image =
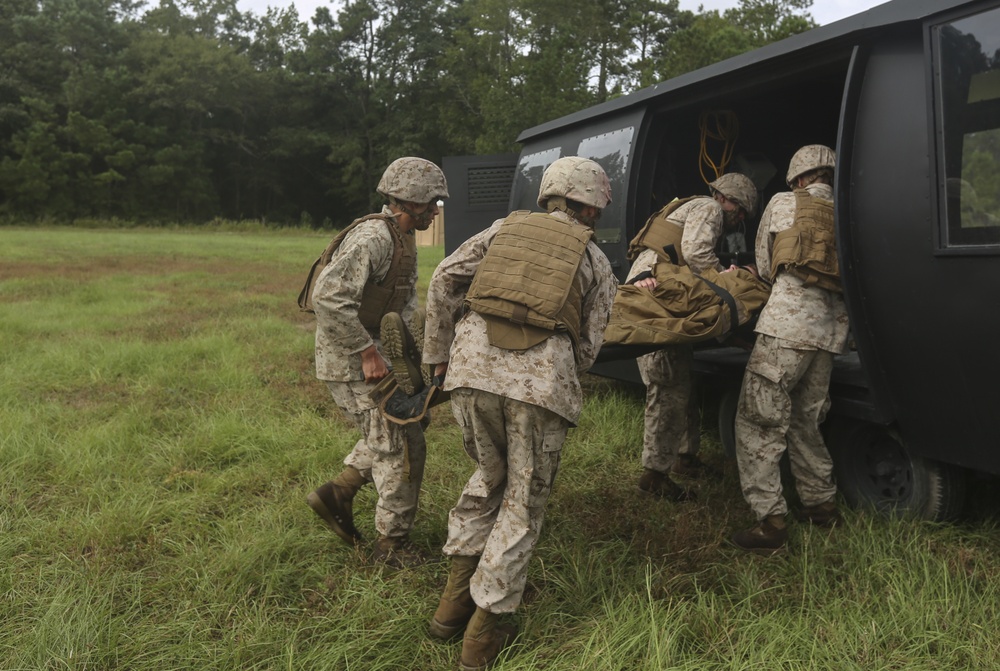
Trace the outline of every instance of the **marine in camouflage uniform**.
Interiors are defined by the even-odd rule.
[[[779,460],[787,448],[799,498],[804,506],[799,518],[828,527],[840,520],[834,501],[836,490],[832,475],[832,463],[819,429],[829,407],[829,386],[835,354],[845,351],[849,327],[846,306],[841,293],[809,284],[798,274],[772,267],[775,235],[791,228],[796,219],[796,195],[790,191],[774,195],[763,213],[756,242],[756,260],[761,277],[774,281],[770,297],[755,327],[758,337],[746,369],[736,416],[736,451],[743,495],[760,523],[750,529],[732,535],[732,542],[743,549],[768,552],[781,548],[788,539],[784,519],[788,509],[782,490]],[[835,152],[820,144],[802,147],[791,160],[787,178],[790,187],[804,189],[813,197],[831,201]]]
[[[426,230],[438,212],[438,200],[449,196],[444,176],[438,165],[420,158],[406,157],[394,161],[385,171],[377,190],[390,201],[379,214],[361,218],[347,230],[317,280],[311,297],[317,320],[315,353],[317,378],[326,382],[334,400],[362,435],[344,461],[344,472],[309,495],[308,504],[350,545],[362,539],[353,522],[353,496],[368,482],[374,483],[378,496],[374,525],[380,537],[375,543],[375,557],[397,566],[413,556],[407,553],[407,537],[413,526],[425,461],[425,441],[419,424],[402,426],[385,421],[371,397],[372,390],[391,372],[380,350],[378,322],[386,312],[399,312],[408,320],[417,306],[416,288],[417,276],[414,230]],[[379,294],[381,283],[392,284]]]
[[[640,489],[660,497],[677,501],[693,498],[693,492],[682,488],[670,479],[669,472],[690,476],[702,474],[706,468],[697,456],[700,446],[700,410],[692,387],[693,348],[689,345],[676,345],[637,358],[640,376],[647,389],[644,416],[644,433],[642,459],[643,472],[639,482]],[[740,173],[728,173],[710,184],[713,196],[692,198],[671,212],[660,225],[673,225],[681,229],[680,262],[698,274],[710,269],[725,270],[714,250],[724,233],[733,230],[756,210],[757,189],[750,179]],[[647,248],[638,255],[629,271],[629,279],[651,274],[656,262],[667,262],[662,254]],[[655,287],[655,279],[647,277],[636,282],[637,286]]]
[[[582,393],[579,378],[596,360],[616,290],[616,282],[609,261],[591,238],[593,223],[610,199],[610,184],[599,164],[576,156],[555,160],[543,175],[538,202],[549,214],[532,214],[541,229],[568,229],[581,236],[576,269],[565,283],[572,283],[568,305],[576,312],[578,325],[552,331],[533,327],[529,317],[523,334],[509,321],[479,311],[477,280],[486,276],[491,250],[510,249],[497,240],[510,239],[512,225],[529,213],[516,212],[469,239],[438,266],[429,286],[423,361],[446,375],[444,388],[452,391],[451,402],[456,419],[462,430],[464,448],[477,467],[449,515],[448,538],[442,552],[452,557],[451,576],[431,625],[431,634],[446,639],[465,630],[461,668],[480,668],[493,660],[512,635],[511,628],[496,625],[497,614],[514,612],[521,600],[529,562],[541,531],[546,505],[559,465],[562,443],[581,413]],[[501,342],[498,332],[525,336],[525,343]],[[525,262],[528,272],[539,267],[533,259]],[[537,249],[550,249],[539,237]]]

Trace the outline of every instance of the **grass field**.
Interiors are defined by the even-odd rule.
[[[294,305],[305,272],[328,238],[306,233],[228,233],[0,228],[0,669],[107,670],[229,669],[434,670],[457,668],[459,645],[434,643],[424,632],[447,576],[444,562],[396,572],[370,562],[367,549],[349,550],[307,509],[305,494],[340,471],[340,462],[356,439],[312,373],[313,320]],[[752,521],[740,495],[735,469],[707,428],[703,439],[705,460],[722,470],[722,479],[696,482],[698,502],[670,505],[637,493],[642,402],[636,390],[591,377],[581,426],[571,432],[518,621],[523,634],[496,668],[561,670],[1000,669],[1000,540],[996,497],[988,483],[979,488],[973,512],[958,524],[943,526],[847,512],[847,526],[829,534],[793,524],[790,552],[771,560],[739,553],[722,544],[726,534]],[[472,469],[446,405],[428,430],[428,463],[414,541],[434,554],[445,541],[447,513]],[[361,531],[371,537],[374,490],[365,488],[355,509]],[[443,250],[421,248],[422,291]]]

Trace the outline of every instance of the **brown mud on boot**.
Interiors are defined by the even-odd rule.
[[[783,515],[771,515],[756,525],[746,530],[736,532],[729,537],[729,543],[743,550],[764,555],[772,555],[784,549],[788,536],[788,532]]]
[[[511,625],[498,624],[499,616],[477,607],[466,628],[460,660],[460,670],[465,671],[482,671],[489,668],[496,660],[503,649],[508,646],[516,635],[516,629]]]
[[[652,469],[644,468],[638,482],[638,488],[642,491],[658,498],[676,502],[690,501],[696,499],[696,493],[692,490],[682,487],[675,482],[666,474]]]
[[[421,550],[408,541],[405,537],[381,537],[375,542],[372,557],[373,562],[382,563],[391,568],[400,569],[412,568],[426,564],[430,558]]]
[[[354,546],[363,540],[361,533],[356,529],[353,519],[353,498],[360,486],[354,488],[333,482],[328,482],[307,496],[307,503],[319,517],[323,519],[332,530],[347,544]]]
[[[671,469],[671,473],[682,477],[694,478],[707,477],[715,479],[721,479],[721,473],[716,469],[702,461],[697,455],[691,454],[679,454],[677,459]]]
[[[805,507],[796,514],[797,520],[801,522],[808,522],[816,526],[827,528],[832,528],[843,524],[843,519],[836,505],[832,500],[815,506],[809,506]]]
[[[406,395],[412,396],[423,389],[424,383],[420,363],[420,354],[413,337],[399,313],[391,312],[383,316],[380,326],[380,337],[383,350],[392,365],[392,369],[396,382]]]
[[[430,622],[429,632],[432,637],[442,640],[449,640],[463,631],[476,610],[476,605],[470,594],[469,584],[479,562],[480,556],[452,556],[451,567],[447,583],[436,610]]]

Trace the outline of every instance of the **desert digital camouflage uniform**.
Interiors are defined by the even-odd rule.
[[[697,454],[700,447],[700,413],[692,393],[693,347],[679,344],[636,358],[641,378],[647,389],[644,417],[644,432],[642,462],[643,467],[663,473],[669,473],[679,454]],[[723,233],[723,211],[719,203],[709,196],[687,202],[669,215],[668,220],[682,227],[681,255],[695,274],[710,268],[720,271],[724,269],[715,251],[716,244]],[[628,273],[630,278],[652,269],[658,258],[654,250],[646,249],[636,259]]]
[[[449,537],[443,550],[446,555],[482,556],[469,586],[476,605],[492,613],[511,613],[519,606],[525,583],[528,563],[540,533],[548,497],[559,466],[561,448],[569,428],[577,423],[583,402],[579,376],[592,365],[599,350],[617,286],[609,261],[593,241],[589,242],[576,275],[584,288],[579,348],[575,350],[567,333],[557,333],[527,350],[504,350],[489,344],[485,319],[472,310],[462,316],[465,295],[482,259],[504,221],[500,220],[462,245],[437,268],[428,292],[424,363],[449,362],[445,384],[452,392],[453,413],[462,429],[465,449],[478,465],[449,516]],[[549,215],[563,221],[573,221],[567,214],[557,210]]]
[[[401,426],[386,421],[368,395],[377,383],[365,383],[360,353],[374,343],[379,346],[378,333],[368,331],[358,319],[358,310],[365,285],[382,279],[388,273],[394,250],[393,239],[382,220],[374,219],[362,223],[349,233],[317,280],[313,300],[317,322],[315,354],[317,379],[326,381],[334,400],[363,435],[343,463],[358,470],[367,481],[374,483],[379,496],[375,517],[375,526],[381,536],[393,538],[406,536],[412,528],[423,474],[426,448],[422,431],[417,424]],[[401,315],[408,320],[417,306],[416,290],[417,272],[414,266],[410,284],[411,290]],[[391,215],[392,211],[385,206],[381,213]]]
[[[700,447],[700,416],[697,406],[692,400],[692,382],[693,348],[688,345],[677,345],[664,348],[655,352],[638,357],[637,362],[641,378],[647,389],[645,403],[642,466],[663,473],[669,473],[679,454],[697,454]],[[654,250],[646,249],[636,258],[629,272],[629,279],[645,272],[651,272],[658,258]]]
[[[736,418],[736,450],[743,494],[758,519],[787,513],[787,504],[782,495],[779,465],[781,455],[787,447],[798,494],[804,506],[815,506],[832,500],[837,492],[832,477],[832,463],[818,428],[829,407],[829,386],[834,354],[843,352],[847,342],[849,325],[845,302],[840,294],[816,287],[805,286],[801,279],[787,272],[779,272],[776,279],[770,262],[774,235],[791,227],[794,222],[796,204],[794,192],[784,192],[773,196],[762,216],[756,242],[756,259],[761,277],[775,282],[755,329],[758,339],[748,362]],[[832,187],[818,182],[805,187],[813,197],[833,200]]]
[[[681,253],[686,263],[696,273],[711,268],[721,272],[724,268],[714,250],[724,231],[723,208],[714,198],[708,196],[695,199],[681,206],[669,215],[668,220],[682,229]]]

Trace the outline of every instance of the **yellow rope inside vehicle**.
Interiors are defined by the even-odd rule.
[[[732,158],[734,147],[739,134],[739,123],[736,114],[729,110],[703,112],[699,117],[700,143],[699,170],[703,180],[707,184],[721,176]],[[709,153],[708,140],[712,140],[723,143],[722,153],[718,162],[714,161]],[[706,167],[713,173],[711,177],[706,177]]]

